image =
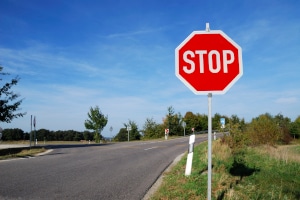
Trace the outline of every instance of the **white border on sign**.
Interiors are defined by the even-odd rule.
[[[243,74],[242,52],[242,48],[221,30],[210,30],[209,32],[205,31],[193,31],[175,50],[175,75],[192,91],[197,95],[201,95],[210,93],[215,94],[224,94],[241,78]],[[240,73],[223,89],[225,90],[202,91],[198,91],[188,82],[179,74],[179,51],[193,36],[198,34],[220,34],[234,46],[238,49],[239,71]]]

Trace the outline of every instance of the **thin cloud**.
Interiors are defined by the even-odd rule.
[[[298,99],[295,97],[282,97],[284,98],[279,98],[275,100],[276,103],[281,104],[294,104],[298,103]]]
[[[116,38],[131,37],[141,35],[148,34],[156,32],[158,32],[162,31],[167,30],[167,27],[161,27],[157,28],[147,28],[134,31],[129,32],[117,33],[110,34],[106,36],[106,38],[111,39]]]

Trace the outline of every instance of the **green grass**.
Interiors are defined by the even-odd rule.
[[[231,150],[225,145],[220,143],[220,141],[213,142],[213,163],[212,186],[212,199],[229,199],[275,199],[300,199],[300,163],[298,159],[300,155],[299,151],[300,145],[283,146],[275,148],[271,147],[245,148],[234,158],[231,153]],[[165,173],[162,185],[158,190],[151,198],[152,200],[183,199],[206,199],[207,191],[207,143],[203,143],[194,148],[194,156],[191,176],[188,177],[184,176],[186,160],[186,156],[170,171]]]

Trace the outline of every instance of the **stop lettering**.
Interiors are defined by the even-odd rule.
[[[208,93],[223,94],[243,75],[242,58],[242,51],[240,47],[222,31],[212,31],[208,32],[204,31],[193,31],[175,50],[175,74],[180,80],[196,94],[206,94]]]
[[[200,73],[204,73],[204,58],[205,56],[208,61],[208,68],[211,73],[219,73],[221,69],[221,62],[223,69],[223,73],[228,73],[228,65],[233,63],[234,59],[234,55],[232,51],[230,50],[223,50],[221,54],[222,54],[222,63],[221,60],[220,52],[216,50],[212,50],[208,53],[207,50],[197,50],[194,52],[189,50],[185,52],[184,51],[183,58],[184,62],[188,63],[189,65],[183,67],[184,72],[188,74],[194,73],[195,69],[196,62],[192,60],[197,56],[199,60],[199,65]]]

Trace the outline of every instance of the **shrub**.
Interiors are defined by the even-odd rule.
[[[270,145],[274,145],[283,138],[283,134],[278,124],[275,123],[275,121],[270,114],[263,114],[258,117],[253,119],[246,130],[246,134],[249,138],[250,142],[250,144],[255,145],[266,144]]]

